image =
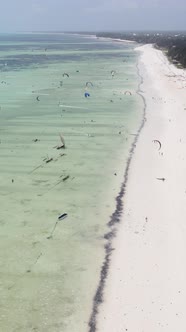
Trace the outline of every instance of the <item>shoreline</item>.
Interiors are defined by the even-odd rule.
[[[130,149],[123,178],[124,179],[121,185],[119,193],[115,199],[116,203],[116,207],[107,224],[108,228],[108,233],[104,234],[104,238],[106,241],[104,248],[105,252],[105,258],[101,268],[100,276],[100,280],[93,300],[93,306],[91,315],[88,324],[89,328],[88,332],[93,332],[97,331],[97,316],[99,312],[99,308],[103,301],[104,292],[105,284],[110,268],[111,259],[113,248],[112,244],[115,237],[117,237],[118,228],[117,226],[121,221],[122,214],[124,208],[123,199],[126,193],[126,189],[127,185],[130,166],[134,152],[135,152],[136,147],[141,131],[142,131],[146,121],[146,102],[144,97],[141,93],[141,86],[143,83],[143,78],[140,73],[138,66],[138,61],[136,64],[137,72],[139,79],[138,88],[136,92],[143,100],[143,112],[141,121],[133,142]]]
[[[140,86],[144,90],[139,92],[144,100],[147,112],[140,127],[131,149],[120,192],[116,199],[116,209],[108,224],[109,230],[105,237],[107,241],[105,248],[105,261],[102,266],[99,285],[94,300],[93,310],[89,323],[89,332],[133,331],[154,332],[164,327],[164,331],[176,331],[186,327],[186,320],[184,316],[184,308],[186,289],[184,282],[186,271],[184,264],[184,251],[186,235],[186,230],[184,224],[184,216],[186,216],[185,199],[186,191],[184,187],[186,161],[183,157],[184,150],[182,145],[186,142],[186,136],[184,126],[186,119],[186,103],[184,94],[186,73],[183,69],[176,68],[165,56],[161,51],[155,49],[150,45],[136,47],[141,53],[139,60],[140,64],[139,74],[141,78]],[[152,140],[160,140],[162,144],[161,152]],[[146,115],[147,122],[144,128]],[[171,160],[174,155],[174,164]],[[174,173],[178,170],[179,174]]]

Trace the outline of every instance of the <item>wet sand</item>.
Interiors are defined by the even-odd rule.
[[[139,72],[142,77],[141,94],[144,99],[146,108],[146,120],[137,142],[129,168],[125,194],[122,203],[123,214],[119,216],[119,226],[111,225],[110,230],[117,233],[110,248],[112,255],[108,257],[108,277],[102,282],[105,283],[103,298],[97,299],[103,301],[101,305],[96,307],[90,331],[113,332],[131,331],[136,332],[153,332],[162,331],[173,332],[186,330],[186,318],[185,314],[186,290],[185,282],[186,276],[185,256],[186,236],[185,220],[186,216],[186,133],[185,129],[186,117],[186,71],[178,69],[168,61],[161,51],[155,49],[149,44],[136,49],[140,54],[139,65]],[[160,141],[161,145],[156,140]]]

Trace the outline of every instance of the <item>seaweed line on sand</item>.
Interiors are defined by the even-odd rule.
[[[143,83],[143,78],[140,74],[139,65],[138,61],[136,65],[138,75],[140,79],[140,81],[138,85],[137,94],[142,98],[144,106],[143,109],[143,114],[141,123],[131,147],[124,174],[124,179],[117,197],[116,198],[116,206],[115,210],[111,216],[108,223],[109,231],[103,236],[106,240],[105,249],[105,256],[104,261],[101,268],[100,277],[99,283],[93,300],[93,305],[91,315],[88,324],[89,332],[96,332],[97,328],[97,315],[99,311],[99,307],[102,302],[103,304],[104,290],[105,284],[108,274],[110,266],[110,262],[113,248],[112,247],[112,239],[117,235],[117,230],[114,226],[118,224],[121,220],[121,216],[123,212],[124,205],[123,202],[123,198],[126,192],[127,182],[128,180],[129,170],[133,154],[140,134],[145,124],[146,120],[146,101],[143,95],[142,96],[141,86]]]

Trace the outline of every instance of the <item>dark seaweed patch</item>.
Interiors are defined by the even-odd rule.
[[[109,52],[110,53],[102,53],[104,54],[98,53],[94,53],[89,55],[85,54],[64,55],[54,54],[50,55],[44,54],[23,54],[7,56],[6,58],[0,58],[0,65],[1,71],[17,70],[24,69],[25,69],[31,66],[35,66],[37,67],[46,65],[54,63],[54,62],[59,63],[63,63],[71,61],[71,62],[76,61],[87,61],[88,58],[95,59],[95,60],[102,57],[105,59],[110,58],[108,59],[117,58],[123,58],[123,53],[118,53],[114,54]]]
[[[97,328],[97,316],[99,309],[100,304],[103,302],[105,282],[109,272],[110,264],[111,257],[113,248],[112,247],[112,239],[116,236],[117,232],[117,224],[121,221],[121,217],[124,207],[123,198],[125,194],[127,185],[128,179],[129,170],[133,154],[140,134],[145,124],[146,120],[146,102],[141,92],[140,87],[143,83],[143,79],[140,74],[138,66],[137,64],[137,69],[140,80],[138,87],[137,93],[140,95],[143,100],[144,104],[143,115],[142,121],[139,128],[131,147],[126,167],[124,174],[124,180],[121,186],[120,192],[116,198],[116,207],[108,223],[109,231],[103,237],[108,241],[105,245],[105,258],[101,270],[99,283],[93,301],[93,306],[92,311],[88,325],[89,327],[89,332],[96,332]]]

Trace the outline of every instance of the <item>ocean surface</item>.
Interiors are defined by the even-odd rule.
[[[139,81],[136,65],[138,55],[134,50],[135,44],[112,41],[107,39],[85,36],[58,34],[5,34],[0,36],[0,217],[0,331],[7,332],[88,332],[88,323],[91,313],[93,300],[99,281],[100,271],[104,258],[105,233],[109,231],[107,224],[116,206],[115,198],[120,190],[131,145],[142,120],[143,110],[142,100],[137,93]],[[58,221],[58,216],[67,213],[67,217]],[[61,140],[61,134],[65,142],[65,149]],[[89,93],[90,97],[85,98],[85,92]]]

